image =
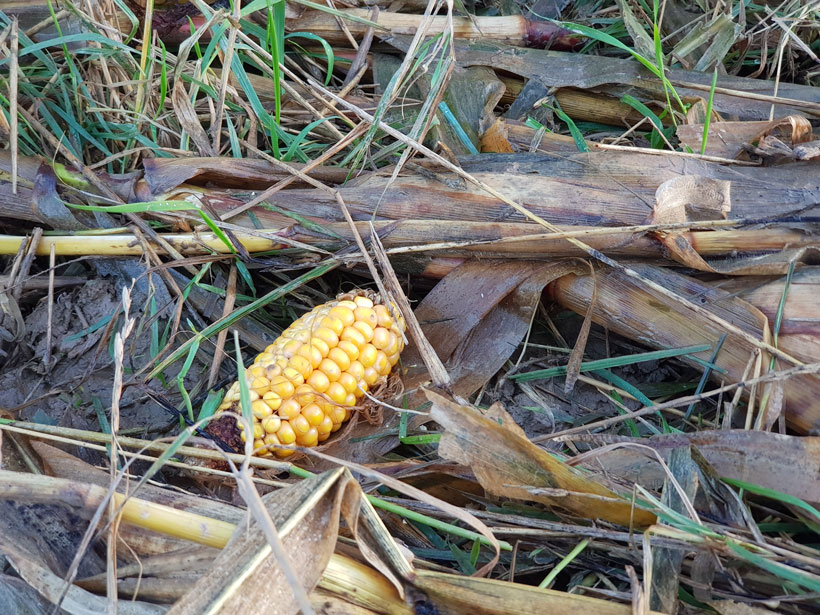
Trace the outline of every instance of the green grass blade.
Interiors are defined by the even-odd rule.
[[[704,156],[707,145],[708,134],[710,126],[714,97],[718,74],[717,71],[717,67],[715,67],[714,71],[708,99],[707,101],[706,116],[704,120],[704,127],[701,146],[700,150],[700,154]]]
[[[308,32],[292,32],[284,37],[285,41],[294,38],[303,38],[317,42],[321,45],[325,53],[325,58],[327,65],[327,72],[324,84],[327,86],[330,82],[335,62],[335,57],[331,45],[323,38],[315,34]]]
[[[623,366],[643,362],[675,357],[709,351],[712,347],[708,345],[695,345],[681,348],[654,351],[625,356],[585,362],[581,364],[580,371],[584,372]],[[510,375],[507,379],[525,382],[545,378],[550,378],[566,374],[567,369],[566,365],[557,367]]]
[[[648,107],[643,103],[632,96],[626,93],[620,100],[645,116],[654,126],[658,132],[662,132],[664,129],[661,119]]]

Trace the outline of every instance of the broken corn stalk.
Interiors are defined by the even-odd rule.
[[[335,300],[316,307],[289,326],[244,372],[250,395],[254,449],[256,455],[285,457],[295,452],[278,446],[295,444],[309,448],[324,441],[346,421],[365,392],[384,382],[397,362],[404,345],[403,332],[406,325],[395,307],[391,310],[377,295],[356,292],[341,295]],[[217,412],[232,411],[240,415],[240,386],[238,380],[229,389]],[[242,441],[248,439],[244,428],[240,425]]]

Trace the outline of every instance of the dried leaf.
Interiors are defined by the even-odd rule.
[[[198,615],[207,611],[224,615],[253,613],[296,614],[299,607],[259,524],[254,518],[239,524],[227,546],[218,554],[211,567],[169,611],[167,615]],[[308,592],[317,584],[333,552],[337,536],[341,504],[348,482],[354,479],[342,469],[336,469],[304,480],[285,489],[275,491],[266,498],[265,504],[290,558],[290,564]]]
[[[582,612],[598,615],[628,615],[632,612],[630,606],[573,593],[562,592],[494,579],[478,579],[474,577],[464,577],[425,570],[418,570],[415,585],[427,594],[442,615],[459,615],[467,613],[486,615],[520,615],[524,613],[535,615],[549,615]]]
[[[40,166],[34,181],[31,203],[32,209],[40,220],[55,228],[63,230],[80,230],[88,227],[78,220],[60,197],[57,191],[57,177],[52,168],[44,162]]]
[[[294,176],[281,168],[263,159],[214,157],[191,157],[189,158],[147,158],[143,161],[144,171],[144,178],[153,195],[162,194],[189,182],[199,185],[209,184],[223,188],[238,188],[244,190],[265,190],[275,183]],[[307,174],[318,180],[335,184],[344,182],[349,171],[327,167],[318,167]],[[299,172],[304,168],[304,164],[291,162],[286,164]],[[295,179],[294,186],[304,188],[306,184],[300,179]]]
[[[185,88],[183,80],[177,79],[174,83],[171,99],[175,114],[177,119],[184,130],[190,137],[202,156],[215,156],[218,154],[214,150],[201,123],[198,118],[195,110],[189,99],[189,95]]]
[[[508,139],[505,121],[499,117],[495,121],[484,133],[481,137],[480,150],[483,153],[514,153],[513,148]]]
[[[633,524],[644,526],[654,522],[655,516],[651,513],[633,507],[629,501],[618,497],[613,491],[560,461],[527,440],[520,429],[508,415],[502,422],[481,415],[477,409],[457,404],[431,391],[424,391],[432,404],[431,415],[445,430],[439,445],[439,455],[470,467],[483,487],[492,494],[527,501],[536,501],[551,506],[559,506],[578,516],[603,519],[626,526]],[[548,490],[549,495],[542,494]]]
[[[756,427],[765,431],[770,431],[782,413],[785,399],[785,383],[782,381],[776,381],[764,387],[763,394],[766,401],[764,409],[758,417],[758,424]]]
[[[769,135],[780,136],[793,148],[812,139],[812,127],[807,118],[799,115],[791,115],[771,121],[724,121],[710,123],[706,146],[705,154],[732,159],[737,158],[744,150],[745,146],[755,143]],[[700,151],[703,137],[703,124],[682,124],[678,126],[677,135],[682,144],[686,145],[694,151]]]
[[[644,24],[635,16],[629,3],[625,0],[619,0],[620,13],[626,28],[633,41],[635,50],[645,57],[654,57],[655,53],[654,43],[652,37],[646,32]]]
[[[729,15],[719,14],[707,23],[701,22],[697,23],[692,27],[684,38],[679,41],[670,54],[674,57],[695,56],[689,58],[694,64],[694,71],[708,71],[714,64],[722,62],[726,54],[743,31],[742,25],[736,23]]]
[[[700,317],[687,306],[646,291],[644,286],[620,273],[602,270],[597,277],[599,300],[593,316],[595,322],[629,338],[656,348],[671,348],[703,343],[714,347],[725,331]],[[768,320],[760,310],[727,292],[710,287],[696,280],[662,269],[649,266],[637,265],[632,268],[654,282],[668,288],[678,295],[706,307],[722,319],[767,343],[770,337]],[[787,423],[804,433],[816,427],[820,421],[820,378],[812,374],[793,376],[786,388],[785,412]],[[592,295],[592,279],[588,276],[566,275],[550,285],[551,296],[560,304],[580,314],[585,313]],[[729,333],[715,363],[727,372],[719,377],[728,382],[741,381],[750,354],[755,348],[747,338]],[[820,347],[816,340],[793,351],[797,359],[807,362],[820,361]],[[711,353],[705,352],[699,357],[709,361]]]
[[[528,330],[543,289],[552,281],[568,273],[585,269],[581,261],[574,260],[549,264],[514,261],[468,261],[444,278],[416,308],[415,313],[428,339],[446,366],[451,377],[453,392],[465,397],[485,384],[513,353]],[[426,381],[425,375],[412,368],[419,362],[411,350],[402,359],[412,369],[405,379],[405,386],[410,390]]]
[[[656,204],[650,221],[655,224],[683,223],[689,221],[725,219],[731,210],[730,190],[731,182],[699,176],[685,175],[665,181],[656,191]],[[714,272],[711,266],[707,264],[691,245],[683,231],[660,231],[655,233],[661,240],[674,260],[697,270]]]
[[[820,437],[797,437],[758,431],[736,430],[706,430],[692,433],[658,435],[634,441],[653,448],[666,460],[676,447],[695,447],[720,476],[752,483],[789,494],[810,502],[820,502],[820,483],[812,478],[820,475]],[[625,480],[637,482],[651,489],[659,488],[667,476],[654,458],[628,447],[616,449],[595,457],[592,468],[602,469]],[[595,437],[581,436],[582,440],[595,442]]]
[[[580,374],[585,349],[592,322],[592,315],[594,307],[597,302],[597,285],[594,284],[595,276],[595,271],[591,263],[587,263],[590,269],[590,274],[593,279],[593,292],[591,300],[581,326],[574,346],[567,362],[567,369],[565,379],[564,391],[567,395],[571,392]]]

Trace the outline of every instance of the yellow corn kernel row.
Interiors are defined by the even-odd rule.
[[[292,444],[309,447],[325,440],[351,417],[351,410],[366,391],[384,381],[397,361],[404,346],[402,334],[406,326],[400,315],[397,323],[387,305],[363,295],[346,294],[333,301],[318,306],[295,321],[246,369],[245,376],[249,391],[253,418],[253,442],[257,455],[270,456],[267,445]],[[235,382],[228,391],[218,411],[231,410],[240,414],[240,382]],[[273,452],[282,457],[290,455],[292,451],[273,448]],[[243,442],[248,437],[240,426]]]

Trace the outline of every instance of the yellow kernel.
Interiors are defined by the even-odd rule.
[[[338,345],[339,339],[338,335],[332,330],[328,328],[324,327],[319,327],[314,333],[314,337],[318,338],[326,343],[329,349],[334,347]]]
[[[252,401],[256,400],[261,398],[261,396],[256,390],[252,389],[250,390],[249,391],[249,400]]]
[[[348,372],[344,372],[339,378],[338,383],[344,388],[347,393],[353,393],[357,391],[357,379],[353,375]]]
[[[342,403],[345,399],[348,393],[343,385],[338,382],[333,382],[330,386],[325,394],[331,400],[336,403]]]
[[[255,364],[247,370],[253,378],[257,378],[262,377],[266,374],[263,366]]]
[[[321,435],[327,435],[331,433],[333,425],[333,422],[329,415],[325,415],[321,423],[316,427],[321,439]]]
[[[354,325],[358,324],[355,322],[353,326],[345,328],[340,339],[352,342],[357,348],[361,349],[367,342],[365,335]]]
[[[374,363],[373,368],[382,376],[389,374],[391,365],[390,364],[387,356],[383,351],[378,351],[376,360]]]
[[[260,438],[258,439],[254,439],[253,446],[254,451],[259,453],[260,455],[262,451],[258,450],[261,449],[266,446],[265,445],[264,440]]]
[[[294,443],[296,439],[296,435],[290,423],[286,421],[283,421],[276,435],[282,445],[289,445]]]
[[[310,360],[302,356],[298,355],[291,357],[288,363],[288,368],[291,368],[297,371],[303,378],[309,375],[312,369],[312,366]],[[285,371],[287,371],[287,367]]]
[[[355,406],[357,402],[357,397],[355,393],[348,394],[343,403],[344,406]],[[362,382],[362,388],[366,389],[368,385],[364,382]]]
[[[334,382],[340,378],[341,371],[336,363],[330,359],[324,359],[320,365],[318,369],[324,373],[331,382]]]
[[[325,441],[329,438],[331,434],[329,433],[324,434],[320,433],[319,432],[318,438],[318,442],[320,443]]]
[[[317,337],[313,337],[309,340],[311,345],[319,350],[323,358],[327,356],[330,348],[327,342]]]
[[[261,425],[257,422],[253,422],[253,430],[254,438],[257,439],[261,439],[265,434],[265,432]]]
[[[297,436],[297,444],[306,447],[311,447],[315,446],[318,442],[319,435],[318,431],[316,427],[311,427],[306,433],[301,435],[302,436]]]
[[[349,356],[343,349],[337,347],[330,350],[328,357],[328,359],[333,361],[338,366],[340,370],[344,371],[349,367],[352,360]]]
[[[330,310],[329,315],[331,317],[340,320],[345,327],[352,325],[355,320],[354,311],[347,307],[337,305]]]
[[[388,355],[388,361],[392,369],[392,367],[398,362],[400,357],[399,353],[395,353],[395,354]]]
[[[272,414],[272,410],[268,404],[264,400],[260,399],[261,400],[256,400],[251,403],[251,409],[254,416],[260,420],[271,415]]]
[[[324,356],[319,349],[309,344],[305,344],[299,349],[298,356],[306,358],[309,361],[312,368],[316,368],[324,357]]]
[[[283,369],[279,365],[273,364],[266,367],[266,375],[269,380],[273,381],[276,377],[281,375]]]
[[[304,344],[298,340],[293,339],[289,339],[283,346],[279,354],[280,354],[288,358],[295,356],[300,349]]]
[[[243,443],[246,442],[246,437],[244,429],[243,428],[240,432],[240,438]]]
[[[255,377],[252,381],[248,387],[256,391],[261,395],[268,391],[270,386],[270,382],[267,378],[263,377]]]
[[[370,367],[375,363],[379,351],[371,344],[367,344],[362,348],[358,361],[366,368]]]
[[[268,433],[263,439],[264,445],[275,446],[279,446],[280,442],[277,436],[273,433]]]
[[[347,371],[350,374],[358,381],[362,380],[365,368],[361,362],[357,360],[358,361],[353,361]]]
[[[294,394],[294,398],[298,401],[301,406],[304,407],[314,402],[316,398],[313,388],[308,383],[297,387]]]
[[[333,318],[328,316],[322,319],[319,323],[320,327],[327,328],[333,331],[337,336],[341,334],[345,327],[345,326],[341,319]]]
[[[380,304],[374,306],[374,311],[376,312],[378,320],[377,325],[389,329],[391,328],[394,322],[389,310],[385,305]]]
[[[345,307],[351,310],[351,311],[355,310],[358,306],[354,301],[350,300],[342,300],[344,301],[339,301],[337,305],[339,307]]]
[[[285,449],[277,449],[275,452],[276,456],[280,458],[284,458],[294,454],[295,452],[296,451]]]
[[[403,348],[404,342],[401,336],[391,331],[391,344],[387,347],[383,349],[388,356],[400,353]]]
[[[351,326],[353,327],[362,333],[366,342],[370,342],[374,336],[374,329],[367,322],[361,321],[357,321]]]
[[[282,421],[280,417],[276,416],[268,416],[261,421],[261,425],[264,430],[267,434],[274,434],[278,432],[281,426]]]
[[[398,327],[402,330],[406,329],[406,324],[404,319],[401,314],[400,310],[398,308],[395,304],[391,303],[389,307],[392,314],[397,322]]]
[[[360,352],[360,348],[354,343],[347,340],[343,340],[338,343],[338,348],[342,350],[347,354],[351,361],[357,360]]]
[[[271,383],[271,391],[277,394],[280,398],[285,399],[291,397],[295,390],[294,384],[287,379],[284,375],[276,376]]]
[[[282,398],[276,393],[272,391],[270,391],[264,394],[263,394],[262,398],[273,411],[277,410],[280,406],[282,402]]]
[[[402,343],[404,343],[403,339],[403,335],[402,333],[404,329],[403,327],[401,328],[398,327],[394,324],[390,329],[391,333],[392,332],[400,338],[402,339]]]
[[[328,413],[331,419],[334,424],[340,424],[344,419],[346,411],[344,407],[338,406],[334,406]]]
[[[359,307],[373,308],[374,305],[372,300],[366,297],[362,296],[358,296],[353,299],[355,304]]]
[[[378,317],[374,309],[366,307],[359,307],[353,311],[357,322],[366,322],[371,328],[375,328],[378,324]]]
[[[330,385],[330,381],[326,374],[318,369],[317,369],[312,372],[307,381],[307,383],[316,393],[324,393]]]
[[[317,404],[312,403],[302,409],[301,416],[305,418],[311,426],[317,426],[321,423],[325,416],[325,414]]]
[[[364,381],[371,387],[380,379],[381,375],[374,367],[369,367],[365,369],[364,377]]]
[[[304,377],[301,372],[289,366],[283,370],[283,376],[293,383],[296,387],[297,386],[304,383]]]
[[[306,433],[310,430],[311,426],[307,419],[300,414],[293,418],[289,420],[289,422],[294,431],[297,435]]]
[[[301,411],[301,406],[296,399],[291,398],[284,401],[278,411],[278,415],[282,418],[289,420],[299,415]]]
[[[393,342],[394,335],[388,330],[382,327],[377,327],[374,331],[374,336],[371,343],[379,350],[384,350],[389,347]]]

